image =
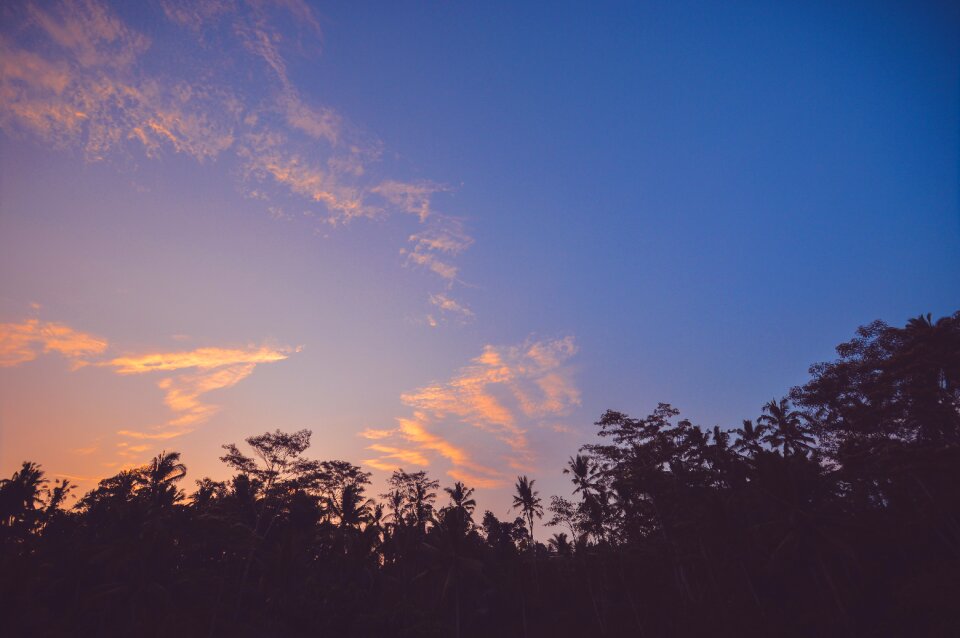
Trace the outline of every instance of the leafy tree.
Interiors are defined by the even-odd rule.
[[[577,539],[583,526],[582,519],[582,513],[576,505],[568,500],[562,497],[554,495],[550,497],[550,504],[547,509],[552,514],[546,525],[551,527],[561,525],[566,525],[573,537]]]

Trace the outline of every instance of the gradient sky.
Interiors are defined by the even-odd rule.
[[[920,313],[947,314],[960,306],[960,9],[948,2],[586,3],[333,3],[212,1],[105,4],[90,2],[6,2],[0,15],[0,474],[7,476],[26,458],[89,489],[97,479],[171,449],[180,450],[193,478],[226,476],[218,446],[270,429],[312,429],[314,458],[345,458],[374,470],[378,484],[392,467],[427,468],[447,485],[457,478],[477,487],[481,507],[506,515],[509,489],[518,472],[536,477],[543,496],[570,491],[561,464],[593,435],[593,423],[607,407],[641,416],[665,400],[704,427],[733,427],[806,378],[806,368],[875,317],[897,324]]]

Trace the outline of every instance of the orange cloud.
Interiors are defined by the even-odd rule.
[[[414,449],[407,449],[375,444],[368,447],[368,449],[378,452],[382,455],[379,460],[394,459],[399,463],[420,466],[429,466],[429,461],[423,453]]]
[[[71,453],[84,456],[92,454],[100,449],[98,444],[94,444],[89,446],[78,448],[71,450]]]
[[[460,316],[462,320],[472,319],[475,316],[472,310],[446,295],[442,294],[435,294],[430,296],[430,303],[441,311],[441,313],[448,313]]]
[[[382,213],[382,209],[366,203],[364,190],[356,186],[349,185],[334,172],[315,165],[310,164],[297,155],[286,156],[275,150],[266,150],[262,147],[241,150],[241,153],[248,161],[247,170],[260,178],[269,177],[297,194],[324,205],[331,214],[327,219],[331,223],[347,222],[358,217],[375,217]]]
[[[432,215],[426,228],[422,231],[409,236],[408,241],[413,245],[413,249],[405,249],[400,252],[407,255],[407,262],[427,268],[450,283],[457,278],[458,269],[446,260],[464,251],[472,245],[473,239],[466,232],[462,221],[452,217],[440,215]]]
[[[426,181],[414,183],[408,183],[391,180],[387,180],[372,188],[371,191],[378,194],[391,203],[397,206],[405,212],[416,215],[422,223],[431,215],[431,198],[434,193],[449,190],[445,187]]]
[[[456,279],[459,269],[455,266],[439,259],[436,255],[431,253],[411,252],[408,255],[408,261],[420,266],[424,267],[438,275],[442,278],[451,281]]]
[[[81,66],[88,67],[106,66],[115,67],[125,67],[134,62],[137,56],[149,47],[149,39],[128,28],[102,5],[91,0],[61,4],[55,12],[46,12],[34,5],[29,5],[28,12],[32,21],[40,27],[51,40],[64,49],[68,50]]]
[[[148,430],[122,429],[116,434],[129,439],[161,441],[186,434],[218,412],[220,408],[201,400],[205,395],[216,390],[232,387],[252,374],[257,365],[280,361],[289,357],[293,349],[264,346],[237,348],[203,347],[188,351],[150,353],[117,357],[92,365],[111,368],[116,374],[125,375],[185,371],[179,375],[162,377],[156,385],[165,393],[164,402],[174,415],[162,426]],[[34,360],[41,353],[56,352],[71,360],[75,369],[91,363],[87,359],[104,353],[109,345],[106,340],[74,329],[62,323],[28,319],[18,323],[0,323],[0,367],[11,367]],[[134,456],[148,449],[150,445],[122,442],[117,446],[123,456]],[[74,454],[87,455],[96,452],[100,446],[96,444],[89,447],[75,449]]]
[[[129,430],[118,430],[117,434],[128,438],[148,440],[165,440],[175,438],[181,436],[187,432],[180,430],[173,430],[154,432],[145,432]]]
[[[387,438],[393,436],[396,432],[396,430],[383,430],[369,429],[369,428],[360,432],[359,435],[364,438],[375,440]]]
[[[163,440],[189,433],[198,425],[208,420],[219,411],[220,407],[200,401],[202,396],[212,391],[232,387],[252,374],[257,364],[274,362],[286,359],[292,351],[288,349],[263,346],[258,348],[236,349],[209,347],[182,352],[156,353],[115,358],[100,365],[113,367],[118,374],[138,374],[196,368],[197,372],[162,378],[156,385],[165,392],[164,402],[175,415],[156,431],[119,430],[118,434],[129,438]]]
[[[463,446],[453,442],[446,433],[454,434],[464,425],[489,434],[509,449],[502,459],[510,469],[528,470],[533,459],[526,432],[530,426],[545,427],[555,424],[556,418],[570,413],[581,401],[567,362],[577,351],[573,338],[568,338],[530,342],[524,345],[506,347],[486,346],[481,354],[446,382],[432,384],[401,396],[401,401],[413,410],[412,416],[398,418],[396,430],[367,430],[360,434],[369,439],[390,441],[391,449],[433,453],[447,460],[452,466],[448,474],[455,478],[468,477],[475,486],[491,486],[503,480],[504,470],[478,463]],[[391,457],[381,455],[372,466],[391,465]],[[368,447],[373,450],[381,450],[388,446],[378,443]]]
[[[475,488],[484,488],[489,489],[501,487],[505,484],[506,480],[488,477],[479,475],[453,468],[447,472],[447,475],[457,481],[460,481],[469,486]]]
[[[290,353],[290,349],[280,349],[263,346],[259,348],[235,349],[212,347],[201,348],[190,351],[153,353],[115,358],[99,365],[114,367],[118,374],[138,374],[159,371],[170,371],[188,368],[210,369],[233,364],[253,364],[274,362],[286,359]]]
[[[199,2],[192,0],[161,0],[160,4],[167,18],[180,26],[194,30],[198,30],[205,24],[213,21],[231,12],[236,8],[232,0],[206,0]]]
[[[473,240],[466,232],[462,220],[453,217],[436,215],[431,218],[431,224],[422,231],[409,236],[408,241],[414,244],[414,252],[422,252],[431,251],[454,255],[461,253],[472,245]]]
[[[289,125],[316,139],[324,139],[334,146],[338,143],[344,126],[342,117],[333,109],[326,107],[312,107],[303,102],[293,89],[288,89],[278,100],[278,104],[285,113],[286,120]]]
[[[77,331],[63,324],[51,322],[43,322],[37,319],[29,319],[19,323],[0,323],[0,367],[10,367],[34,360],[41,353],[57,352],[67,358],[72,360],[76,368],[86,364],[85,358],[102,353],[108,346],[107,341],[84,332]]]
[[[126,27],[98,3],[88,2],[61,5],[57,10],[48,12],[30,4],[26,23],[38,28],[64,54],[52,60],[0,37],[0,127],[25,130],[59,146],[81,145],[88,159],[98,160],[129,139],[139,141],[148,155],[156,155],[166,145],[200,159],[216,156],[234,143],[228,115],[234,112],[218,93],[210,93],[186,83],[167,85],[138,76],[131,67],[149,47],[149,40]]]

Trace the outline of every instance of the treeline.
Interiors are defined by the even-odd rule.
[[[920,316],[901,328],[873,322],[837,349],[837,360],[812,366],[808,383],[765,405],[760,416],[734,429],[702,429],[664,403],[643,419],[608,410],[597,423],[600,437],[568,460],[571,495],[542,499],[532,479],[517,477],[514,521],[477,511],[473,489],[460,483],[443,488],[425,472],[394,472],[387,492],[371,499],[369,473],[346,461],[315,461],[306,457],[311,432],[267,433],[226,448],[222,459],[236,474],[226,483],[201,478],[187,495],[184,467],[177,452],[160,454],[146,467],[109,477],[67,509],[68,481],[47,482],[40,467],[28,462],[0,487],[0,636],[960,636],[960,312],[940,320]],[[550,539],[534,537],[535,520],[544,516],[555,531]]]

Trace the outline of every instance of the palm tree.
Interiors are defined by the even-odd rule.
[[[743,428],[738,428],[732,431],[738,438],[732,447],[739,452],[745,453],[749,456],[754,457],[762,450],[762,443],[768,429],[765,424],[759,423],[755,426],[752,420],[748,419],[743,419]]]
[[[899,380],[910,405],[906,420],[919,439],[928,443],[941,443],[945,438],[954,442],[960,437],[960,353],[960,313],[953,316],[943,317],[934,322],[930,313],[909,320],[904,329],[898,331],[902,337],[903,344],[888,366],[887,374]]]
[[[420,471],[413,473],[404,472],[402,468],[394,471],[387,484],[394,490],[386,494],[393,509],[395,525],[408,522],[422,533],[426,531],[426,526],[433,514],[433,504],[436,498],[435,490],[439,489],[439,482],[428,477],[426,471]],[[401,522],[401,517],[408,519]]]
[[[176,452],[167,453],[162,450],[143,470],[143,482],[146,486],[146,490],[152,502],[161,506],[171,505],[175,502],[183,498],[183,494],[176,489],[175,484],[186,475],[187,469],[185,465],[180,462],[180,453]]]
[[[569,540],[567,534],[562,532],[560,533],[556,533],[548,540],[548,544],[551,550],[555,552],[559,556],[568,556],[572,554],[572,545]]]
[[[578,454],[568,460],[567,467],[563,469],[563,473],[572,475],[572,481],[575,486],[574,493],[582,492],[585,496],[589,490],[593,488],[593,481],[597,473],[597,468],[589,456]]]
[[[364,540],[369,552],[377,553],[382,552],[384,540],[384,533],[385,529],[384,522],[385,515],[383,505],[379,503],[374,502],[373,507],[370,509],[366,518],[366,523],[361,534],[362,540]],[[373,502],[372,498],[367,502]]]
[[[406,499],[404,493],[398,488],[380,496],[386,499],[387,504],[391,512],[390,516],[393,527],[402,527],[405,522],[405,512],[407,508]]]
[[[471,497],[475,491],[473,488],[467,488],[462,482],[457,481],[453,488],[444,488],[444,490],[450,497],[453,507],[464,512],[469,515],[472,514],[476,506],[476,502]]]
[[[0,481],[0,522],[9,525],[16,519],[32,513],[41,502],[41,490],[47,482],[39,465],[29,461],[24,461],[20,470],[16,471],[11,478]]]
[[[542,519],[543,511],[542,501],[538,492],[533,489],[535,481],[527,478],[526,476],[519,476],[518,481],[515,486],[516,493],[513,497],[513,503],[511,509],[519,509],[526,518],[530,532],[530,541],[531,551],[534,551],[533,520],[534,516]]]
[[[764,413],[756,421],[770,427],[770,432],[764,437],[764,441],[768,443],[774,448],[782,447],[784,456],[793,455],[805,455],[807,451],[813,449],[814,439],[803,422],[807,417],[799,411],[791,410],[788,398],[783,398],[778,401],[774,399],[763,406]]]
[[[472,514],[476,506],[475,500],[471,498],[475,490],[467,487],[461,482],[457,481],[453,488],[443,488],[450,497],[452,503],[442,511],[442,521],[451,524],[453,529],[457,530],[461,535],[465,535],[473,526]]]
[[[49,500],[46,506],[46,513],[51,514],[54,512],[63,504],[70,493],[76,486],[70,483],[69,479],[57,479],[53,488],[49,493]]]
[[[426,479],[426,472],[421,471],[411,475],[413,479],[411,483],[409,496],[412,506],[415,522],[420,531],[424,531],[427,523],[431,519],[433,508],[432,504],[436,497],[436,493],[432,491],[439,487],[438,481]]]
[[[343,528],[358,529],[361,524],[368,521],[373,503],[372,499],[363,500],[363,487],[349,482],[343,489],[340,499],[328,499],[328,506],[330,510],[339,520],[339,527]]]

